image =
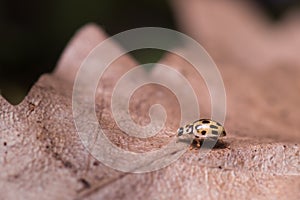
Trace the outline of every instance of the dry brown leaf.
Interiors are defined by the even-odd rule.
[[[84,148],[77,134],[73,121],[71,100],[72,96],[72,85],[78,67],[90,50],[107,36],[94,25],[88,25],[79,31],[65,51],[54,73],[42,76],[34,86],[22,103],[14,107],[0,97],[0,127],[0,199],[183,199],[263,199],[267,198],[298,199],[300,186],[299,145],[300,138],[298,132],[297,87],[289,87],[293,83],[298,84],[297,77],[299,70],[294,68],[288,70],[280,68],[258,72],[252,69],[242,70],[229,65],[221,69],[228,96],[228,113],[225,125],[229,134],[223,146],[211,150],[205,159],[200,158],[197,151],[186,152],[180,159],[167,167],[157,171],[142,174],[124,173],[112,169],[95,160]],[[128,137],[115,126],[110,109],[110,97],[114,85],[121,75],[136,65],[135,61],[126,55],[114,62],[103,78],[96,97],[98,118],[106,130],[106,134],[110,140],[122,148],[134,151],[147,151],[151,148],[159,148],[167,143],[171,138],[167,131],[175,131],[179,123],[178,118],[179,110],[174,95],[165,89],[154,85],[145,86],[142,92],[138,91],[132,98],[131,107],[134,120],[144,124],[149,120],[146,114],[149,106],[158,100],[157,94],[169,114],[165,129],[156,137],[147,140]],[[209,94],[203,95],[204,88],[198,86],[197,78],[182,59],[170,54],[161,61],[181,71],[190,81],[197,93],[198,98],[204,99],[200,104],[203,108],[204,114],[209,115],[209,109],[205,108]],[[284,98],[277,95],[276,91],[283,92]]]

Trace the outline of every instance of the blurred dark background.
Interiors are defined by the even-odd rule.
[[[54,68],[59,57],[67,43],[77,29],[89,22],[94,22],[102,26],[109,35],[115,34],[128,29],[147,26],[155,26],[176,29],[175,23],[173,19],[171,8],[166,0],[143,0],[145,1],[131,0],[130,2],[113,0],[109,1],[89,0],[91,1],[67,0],[59,0],[45,1],[33,0],[29,1],[15,0],[0,0],[0,94],[13,104],[19,103],[24,97],[30,88],[41,74],[51,72]],[[268,16],[272,20],[276,23],[290,8],[299,7],[299,0],[257,0],[257,3]],[[153,61],[153,59],[158,59],[157,54],[142,53],[135,53],[136,58],[141,62]]]

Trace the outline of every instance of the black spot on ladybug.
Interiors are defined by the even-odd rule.
[[[218,122],[215,123],[219,126],[223,126]]]
[[[218,129],[218,127],[214,125],[210,125],[210,128],[217,129]]]
[[[193,132],[193,125],[190,125],[187,131],[187,133],[192,134]]]
[[[206,133],[206,131],[204,130],[200,132],[202,133],[200,134],[205,135]]]
[[[196,135],[195,137],[198,138],[200,137]]]
[[[218,135],[218,131],[212,130],[212,134],[214,135]]]
[[[207,124],[211,122],[208,120],[203,120],[202,122],[203,124]]]
[[[223,132],[222,132],[225,137],[226,135],[226,133],[223,129]]]

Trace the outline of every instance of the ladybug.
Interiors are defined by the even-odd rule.
[[[194,142],[196,142],[196,146],[200,149],[200,142],[204,140],[205,139],[212,139],[216,140],[220,137],[222,137],[226,136],[226,132],[224,128],[220,123],[210,119],[200,119],[192,123],[179,128],[177,131],[177,137],[188,135],[193,135],[194,137]]]

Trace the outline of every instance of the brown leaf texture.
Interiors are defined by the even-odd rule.
[[[182,198],[187,199],[299,199],[300,178],[299,140],[300,142],[298,117],[300,113],[298,106],[299,96],[297,92],[300,86],[298,78],[300,67],[280,65],[263,69],[243,67],[233,60],[221,63],[220,68],[227,94],[227,113],[225,125],[228,135],[221,146],[217,146],[204,157],[200,157],[197,150],[188,151],[175,162],[164,168],[153,172],[137,174],[120,172],[110,168],[93,158],[83,146],[75,128],[72,111],[72,96],[73,82],[77,71],[83,60],[96,45],[108,36],[95,25],[90,24],[84,27],[75,35],[63,54],[55,71],[51,74],[42,75],[21,104],[14,107],[1,97],[0,126],[0,199],[178,199]],[[97,116],[108,138],[120,148],[136,152],[145,152],[163,147],[174,137],[179,124],[180,108],[174,94],[166,88],[156,85],[143,86],[133,94],[129,107],[134,121],[140,124],[149,124],[148,109],[155,103],[163,104],[168,116],[164,129],[154,137],[144,139],[129,137],[116,126],[110,108],[110,100],[114,86],[123,74],[138,64],[128,55],[119,58],[112,64],[100,81],[96,96],[96,108]],[[188,79],[197,95],[200,103],[201,115],[210,116],[209,94],[205,86],[186,61],[174,54],[168,54],[160,62],[176,69]],[[159,71],[155,68],[150,72],[155,76],[159,76]],[[165,78],[174,81],[171,76]],[[112,45],[118,48],[118,43]]]

